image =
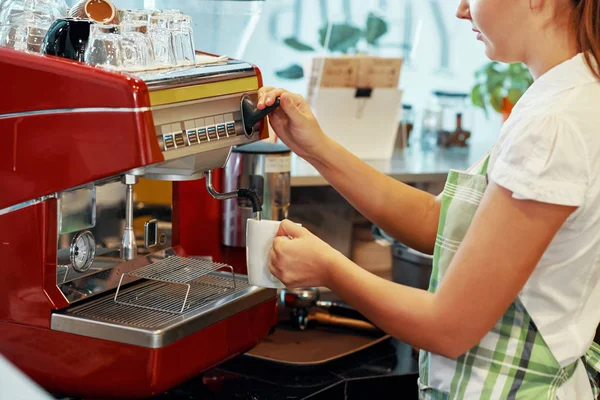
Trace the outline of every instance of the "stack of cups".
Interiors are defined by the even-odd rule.
[[[161,11],[137,10],[121,10],[120,15],[120,25],[110,25],[96,24],[91,26],[89,38],[85,56],[85,63],[104,67],[131,70],[144,70],[158,68],[167,68],[185,65],[193,65],[195,61],[195,54],[191,18],[178,11],[173,10]]]
[[[146,70],[168,68],[195,64],[195,53],[191,18],[177,10],[122,10],[118,12],[117,24],[106,24],[86,18],[66,18],[67,10],[65,0],[0,0],[0,46],[18,50],[54,55],[75,54],[69,58],[106,68],[124,70]],[[77,46],[83,45],[80,50],[57,49],[68,35],[77,36]],[[82,30],[85,25],[85,38]]]

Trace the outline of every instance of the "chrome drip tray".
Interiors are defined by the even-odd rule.
[[[270,299],[276,296],[276,290],[255,287],[249,285],[245,276],[233,276],[229,273],[217,271],[208,273],[191,281],[188,290],[186,286],[154,280],[142,282],[126,288],[121,288],[119,295],[120,302],[115,302],[115,295],[111,293],[90,302],[52,314],[51,328],[54,330],[151,348],[160,348],[186,336]],[[188,291],[184,311],[180,312],[167,311],[171,309],[176,310],[181,306],[181,298]]]

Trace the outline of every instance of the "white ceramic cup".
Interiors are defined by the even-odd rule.
[[[269,253],[272,248],[274,239],[279,229],[280,221],[248,219],[246,227],[246,255],[248,278],[250,285],[262,287],[275,288],[285,288],[285,286],[281,281],[271,274],[269,267]]]

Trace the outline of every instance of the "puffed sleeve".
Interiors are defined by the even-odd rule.
[[[573,123],[566,116],[549,115],[538,117],[531,117],[520,123],[509,126],[503,141],[499,142],[492,157],[491,170],[489,174],[490,180],[513,192],[513,197],[566,206],[580,206],[584,201],[590,176],[589,161],[581,134]]]

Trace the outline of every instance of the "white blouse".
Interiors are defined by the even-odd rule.
[[[499,139],[491,154],[488,173],[490,180],[513,192],[513,198],[579,207],[562,226],[545,252],[519,296],[548,345],[562,366],[566,366],[581,357],[588,350],[600,320],[600,83],[585,63],[583,53],[555,67],[536,80],[517,104],[501,131]],[[591,399],[592,395],[583,364],[579,363],[575,376],[563,387],[559,399]]]

